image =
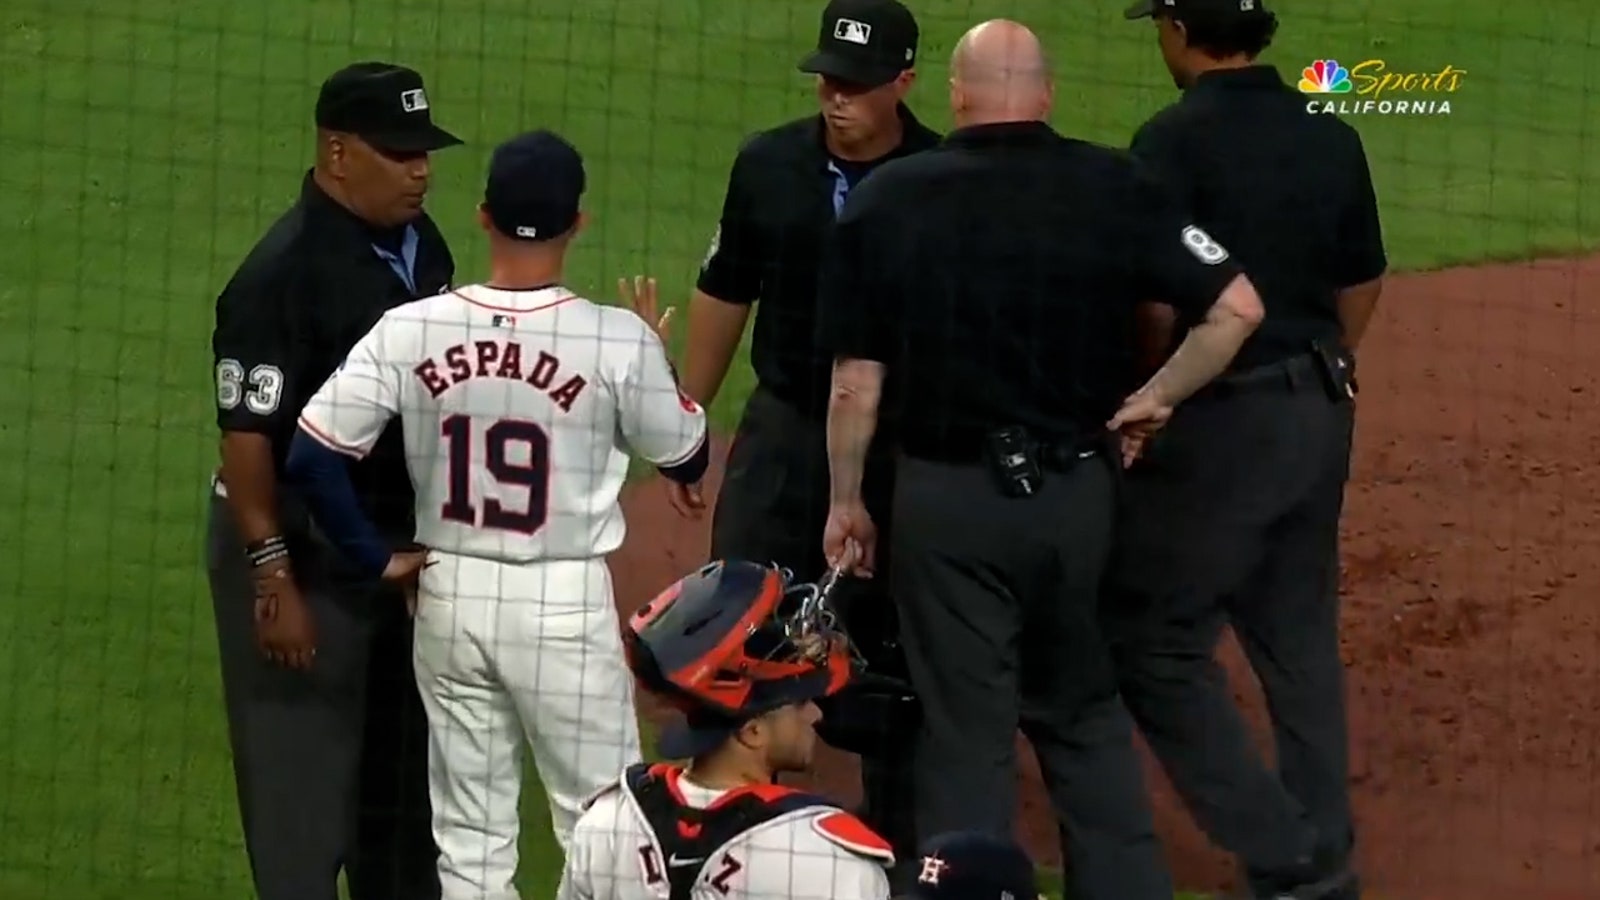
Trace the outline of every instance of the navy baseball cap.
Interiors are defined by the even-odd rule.
[[[578,220],[581,197],[586,188],[586,173],[581,155],[568,141],[549,130],[536,130],[515,137],[497,147],[492,155],[484,195],[484,206],[497,231],[511,239],[538,242],[550,240],[568,232]]]
[[[924,842],[919,849],[919,859],[912,861],[910,868],[918,876],[906,895],[917,900],[1035,900],[1040,893],[1032,860],[1014,841],[975,831],[959,831],[938,835]]]
[[[353,134],[380,150],[404,153],[430,152],[462,144],[461,140],[434,123],[421,74],[412,69],[386,62],[373,61],[351,64],[332,74],[321,86],[315,110],[315,123],[320,128]]]
[[[1181,21],[1191,17],[1199,17],[1214,21],[1225,21],[1229,19],[1246,19],[1264,16],[1268,11],[1263,0],[1139,0],[1124,10],[1125,19],[1133,20],[1149,17],[1169,16]]]
[[[919,28],[912,13],[898,0],[831,0],[822,13],[817,49],[799,64],[800,71],[829,77],[867,87],[878,87],[893,81],[901,72],[914,66],[919,38]]]

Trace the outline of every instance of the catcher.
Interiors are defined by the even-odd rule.
[[[727,896],[885,900],[889,895],[887,870],[895,861],[889,842],[828,800],[774,784],[777,773],[803,770],[810,765],[820,713],[815,701],[836,693],[857,669],[847,636],[835,628],[825,602],[830,585],[792,584],[788,572],[755,563],[718,560],[668,587],[634,616],[623,633],[629,664],[643,684],[685,712],[685,721],[661,734],[659,754],[687,765],[636,763],[587,803],[572,837],[558,900],[705,900]]]

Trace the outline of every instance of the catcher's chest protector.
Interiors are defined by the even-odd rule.
[[[657,860],[670,887],[670,900],[691,900],[692,888],[707,865],[717,863],[716,853],[743,833],[780,816],[813,807],[834,808],[834,804],[822,798],[777,785],[756,785],[727,793],[705,808],[688,807],[672,786],[681,769],[661,764],[639,763],[626,770],[623,784],[644,816],[655,839],[660,856]]]

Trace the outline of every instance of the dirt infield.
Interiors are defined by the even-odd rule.
[[[1600,259],[1460,269],[1394,279],[1361,359],[1357,456],[1344,525],[1344,653],[1348,668],[1354,785],[1366,876],[1376,895],[1414,900],[1536,897],[1542,900],[1600,897],[1600,531],[1600,480],[1586,463],[1600,451]],[[631,486],[626,499],[630,538],[613,560],[620,603],[629,612],[667,582],[705,560],[705,525],[684,524],[666,507],[658,484]],[[1189,822],[1158,773],[1150,771],[1160,825],[1179,884],[1200,890],[1230,883],[1230,867]],[[1030,759],[1019,777],[1027,808],[1018,829],[1041,861],[1055,862],[1054,830]],[[834,754],[819,767],[817,785],[853,798],[853,764]],[[1264,719],[1255,686],[1231,644],[1222,651],[1254,723]]]

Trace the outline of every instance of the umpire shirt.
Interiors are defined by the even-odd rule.
[[[1335,116],[1309,113],[1304,95],[1286,85],[1271,65],[1204,72],[1178,102],[1159,112],[1136,132],[1130,150],[1167,180],[1198,220],[1245,268],[1263,300],[1266,318],[1229,366],[1233,370],[1253,368],[1306,352],[1312,340],[1336,345],[1342,335],[1336,302],[1336,290],[1378,278],[1386,269],[1377,205],[1368,165],[1358,131]]]
[[[869,176],[848,199],[824,261],[820,287],[819,342],[838,356],[883,362],[906,387],[900,394],[901,449],[909,456],[948,462],[976,461],[987,433],[1000,427],[1023,425],[1042,440],[1069,442],[1099,434],[1134,384],[1135,309],[1139,300],[1157,295],[1200,318],[1240,269],[1125,153],[1061,136],[1043,122],[1014,122],[959,128],[932,151],[888,164]]]
[[[252,250],[218,298],[213,346],[217,391],[217,425],[223,431],[261,432],[270,438],[280,479],[301,408],[387,309],[446,290],[455,270],[452,256],[436,225],[424,213],[403,229],[377,230],[327,196],[307,173],[299,200],[274,224]],[[350,463],[352,481],[365,511],[387,538],[400,542],[413,538],[413,499],[400,428],[393,422],[365,460]],[[297,516],[286,516],[285,530],[296,529]]]
[[[854,185],[883,161],[853,162],[834,159],[825,146],[823,119],[819,114],[758,133],[744,142],[733,163],[716,238],[698,277],[698,290],[728,303],[749,304],[761,300],[752,335],[751,364],[762,388],[811,417],[825,416],[831,382],[832,359],[815,350],[818,261],[825,235]],[[903,142],[883,160],[899,158],[937,145],[940,135],[924,127],[902,103]]]

